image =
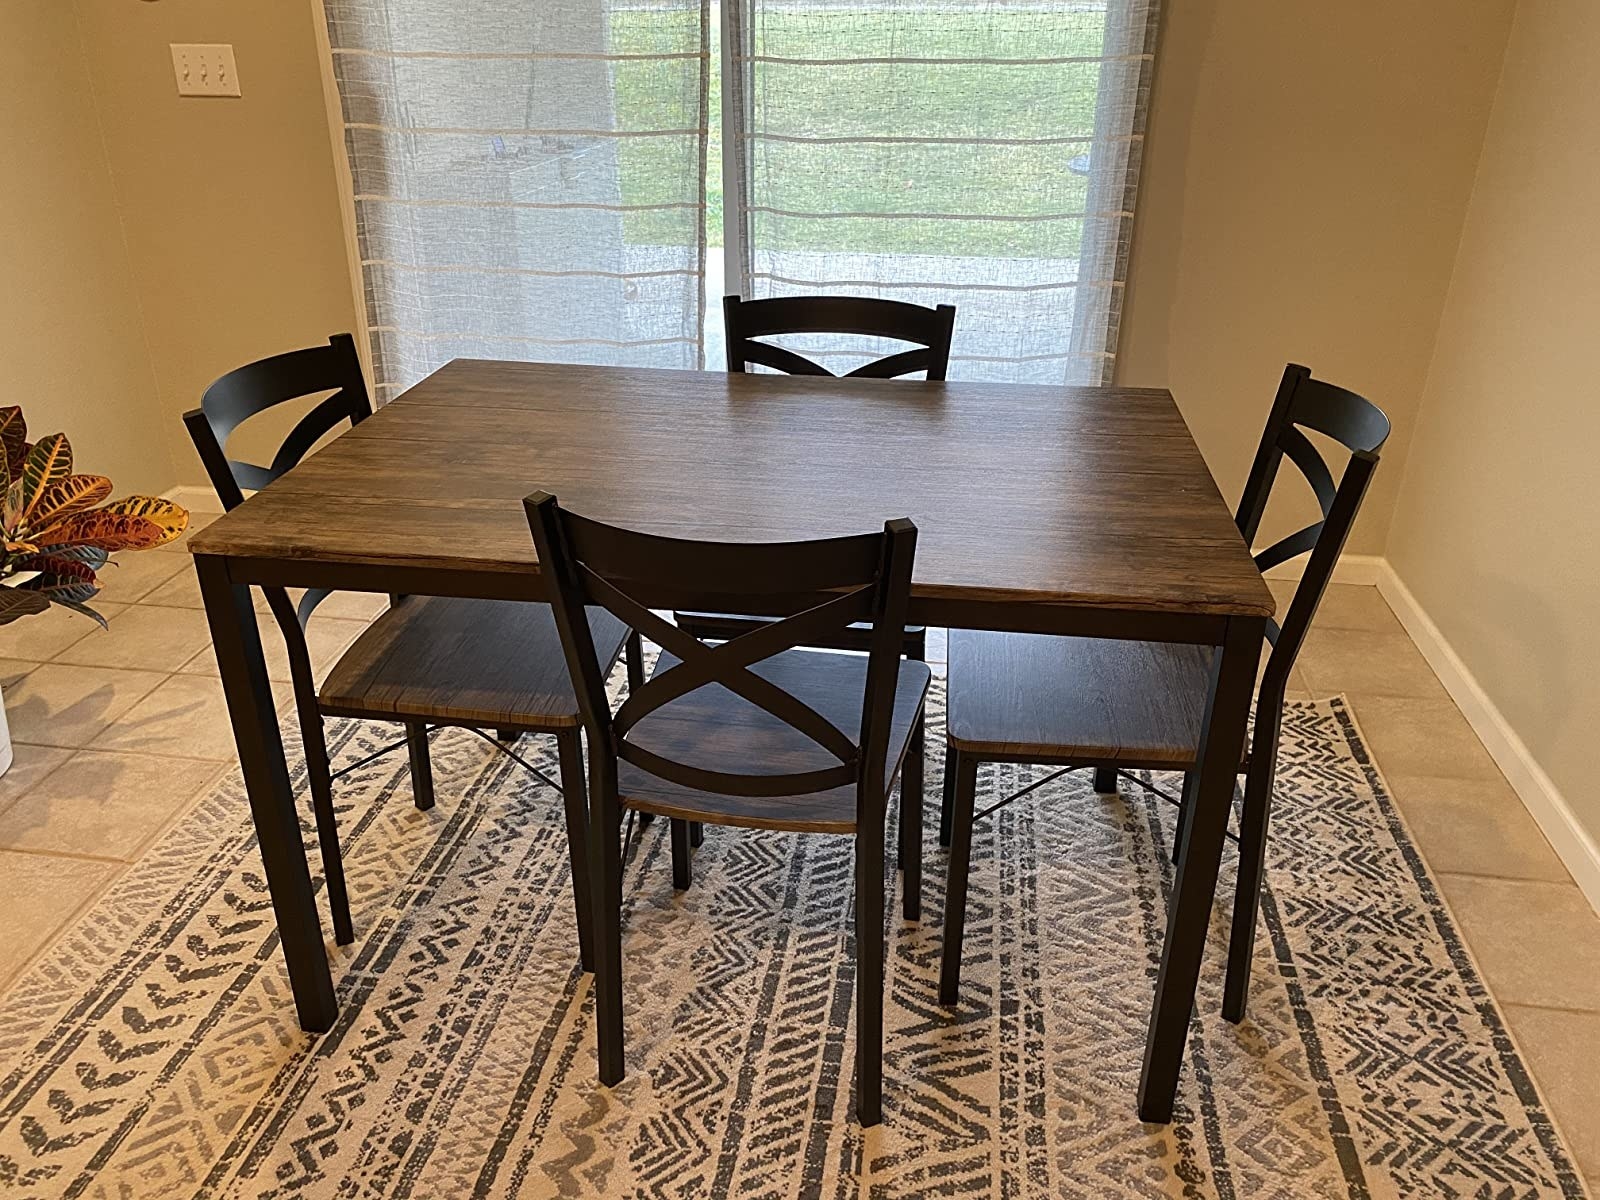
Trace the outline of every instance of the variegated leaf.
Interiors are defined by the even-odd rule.
[[[21,586],[38,591],[72,593],[69,598],[86,599],[98,589],[95,569],[86,563],[65,558],[43,554],[32,556],[19,565],[19,570],[37,571],[36,575]],[[87,592],[81,595],[75,594],[86,588]]]
[[[65,479],[71,472],[72,457],[70,445],[63,433],[56,433],[43,438],[28,451],[23,463],[22,476],[23,488],[21,517],[25,522],[50,486]]]
[[[48,597],[36,591],[0,586],[0,625],[6,624],[23,616],[41,612],[48,608],[50,602]]]
[[[106,505],[101,511],[143,517],[161,526],[164,532],[163,542],[171,541],[181,535],[188,527],[189,517],[188,511],[166,498],[136,495],[123,498]]]
[[[26,423],[20,406],[0,406],[0,452],[3,452],[8,474],[13,479],[18,478],[26,449]]]
[[[0,526],[8,537],[19,529],[21,518],[23,481],[14,476],[0,501]]]
[[[110,495],[112,488],[111,480],[103,476],[81,474],[69,476],[50,485],[39,498],[27,516],[28,527],[37,534],[58,521],[99,504]]]
[[[51,602],[70,602],[83,603],[93,598],[100,590],[98,586],[82,584],[73,585],[64,584],[50,588],[31,588],[45,595]]]
[[[49,551],[49,557],[88,564],[91,569],[98,570],[106,564],[109,558],[109,553],[100,547],[83,545],[71,546],[52,546]]]
[[[103,509],[74,515],[57,524],[38,540],[42,548],[57,546],[84,546],[97,547],[108,551],[149,549],[170,540],[166,530],[155,521],[143,516],[112,512]]]

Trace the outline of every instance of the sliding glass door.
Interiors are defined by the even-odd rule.
[[[705,231],[705,156],[708,46],[706,10],[699,0],[468,0],[325,0],[334,70],[342,102],[378,395],[385,400],[456,356],[693,368],[700,364]]]
[[[864,293],[958,308],[951,376],[1046,382],[1109,382],[1154,40],[1152,4],[1143,0],[743,0],[729,25],[736,81],[723,110],[738,127],[724,139],[737,177],[724,190],[739,201],[737,263],[746,294]],[[857,366],[868,352],[840,347],[820,351],[835,370]]]
[[[959,307],[951,376],[1091,384],[1110,381],[1154,46],[1154,0],[721,0],[324,0],[343,110],[380,398],[386,398],[456,355],[688,367],[701,366],[719,295],[870,294]],[[854,366],[862,349],[812,345],[836,371]]]

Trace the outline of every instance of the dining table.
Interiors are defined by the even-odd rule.
[[[338,1004],[250,590],[257,585],[543,602],[547,595],[521,501],[537,489],[554,494],[565,508],[611,523],[678,538],[760,542],[813,539],[881,530],[886,519],[911,518],[919,534],[908,620],[924,626],[1199,644],[1215,648],[1190,815],[1183,823],[1137,1098],[1142,1120],[1171,1120],[1262,642],[1275,603],[1169,390],[817,377],[458,359],[445,364],[190,540],[300,1026],[325,1032],[337,1021]],[[719,609],[718,578],[704,579],[703,594],[671,596],[670,605]]]

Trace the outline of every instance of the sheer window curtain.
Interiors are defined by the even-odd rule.
[[[377,397],[385,401],[455,356],[690,367],[703,365],[707,289],[714,299],[725,279],[706,280],[708,105],[713,68],[721,68],[723,242],[727,289],[749,296],[813,293],[872,294],[959,307],[951,377],[1097,384],[1111,381],[1154,49],[1157,0],[720,0],[721,48],[708,45],[714,0],[324,0],[350,166]],[[889,348],[813,341],[802,348],[840,371]]]
[[[723,7],[728,69],[723,102],[728,286],[749,296],[848,293],[958,305],[950,377],[1100,385],[1111,381],[1154,52],[1158,0],[744,0]],[[883,349],[810,338],[805,349],[836,371],[848,370]]]
[[[377,399],[385,401],[454,357],[607,363],[686,368],[702,365],[709,7],[697,0],[324,0],[351,174]]]

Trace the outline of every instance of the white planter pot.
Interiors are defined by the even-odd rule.
[[[8,724],[6,719],[3,693],[0,693],[0,776],[4,775],[9,769],[13,761],[13,749]]]

